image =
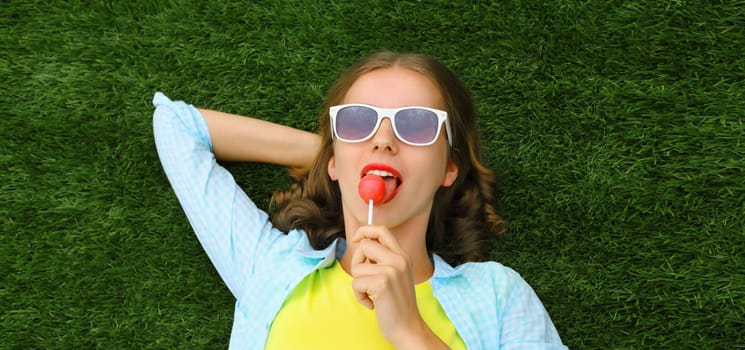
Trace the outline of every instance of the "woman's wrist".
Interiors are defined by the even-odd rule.
[[[437,350],[441,349],[446,350],[450,349],[431,329],[420,317],[419,322],[416,322],[416,325],[410,329],[402,331],[400,335],[393,345],[398,349],[415,350]]]

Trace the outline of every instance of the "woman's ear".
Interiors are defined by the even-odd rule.
[[[327,166],[327,171],[329,176],[332,181],[337,181],[338,179],[337,174],[336,176],[335,156],[331,155],[329,158]]]
[[[452,160],[448,160],[448,163],[446,168],[445,175],[443,179],[442,186],[447,187],[451,186],[455,181],[457,179],[458,173],[458,167],[456,163]]]

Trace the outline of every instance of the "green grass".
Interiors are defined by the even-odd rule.
[[[152,140],[150,99],[156,90],[200,106],[248,115],[311,130],[327,87],[342,69],[364,55],[380,49],[424,52],[438,57],[456,71],[474,91],[489,163],[500,175],[500,210],[510,222],[509,237],[493,257],[519,271],[540,295],[567,345],[574,349],[703,348],[745,348],[745,57],[745,3],[741,1],[383,1],[330,3],[298,0],[244,2],[161,1],[51,2],[13,1],[0,8],[0,205],[0,349],[226,348],[232,322],[233,301],[196,241],[161,170]],[[272,190],[287,183],[285,173],[276,167],[230,164],[239,181],[264,207]]]

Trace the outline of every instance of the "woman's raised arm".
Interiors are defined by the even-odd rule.
[[[316,150],[319,137],[314,134],[271,123],[224,113],[198,110],[193,106],[182,101],[173,101],[158,91],[153,98],[153,132],[160,161],[176,196],[201,244],[225,283],[239,300],[255,287],[251,283],[257,282],[249,278],[253,269],[271,265],[275,262],[262,259],[274,251],[283,251],[303,238],[297,232],[292,239],[278,239],[288,236],[273,227],[266,212],[257,207],[235,181],[231,173],[216,162],[216,158],[237,161],[265,162],[279,164],[296,169],[312,163]],[[259,183],[263,179],[251,179]]]
[[[208,126],[214,154],[221,161],[261,162],[284,166],[294,170],[309,169],[320,146],[320,137],[313,133],[257,119],[216,111],[204,109],[199,109],[206,121]]]

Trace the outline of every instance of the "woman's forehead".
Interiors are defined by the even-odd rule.
[[[362,103],[387,108],[391,108],[414,105],[441,109],[445,109],[445,104],[439,88],[429,77],[409,69],[397,67],[375,69],[362,75],[351,85],[345,96],[343,103]]]

